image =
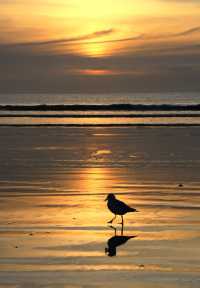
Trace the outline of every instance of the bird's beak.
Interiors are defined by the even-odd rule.
[[[107,196],[104,201],[107,201],[108,200],[108,196]]]

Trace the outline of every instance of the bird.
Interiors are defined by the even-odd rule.
[[[105,201],[107,201],[107,206],[110,211],[114,214],[115,214],[114,218],[113,218],[107,223],[112,223],[115,219],[117,215],[120,215],[122,220],[122,224],[121,222],[122,226],[124,222],[123,217],[126,213],[133,212],[139,212],[136,209],[129,206],[123,202],[117,199],[116,198],[114,194],[110,193],[106,198]]]

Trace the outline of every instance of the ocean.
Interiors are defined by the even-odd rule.
[[[0,94],[0,125],[65,125],[69,126],[96,125],[200,125],[200,93],[189,92],[185,93],[140,93],[96,94],[33,94],[29,93],[25,94]]]

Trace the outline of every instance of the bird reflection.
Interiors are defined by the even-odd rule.
[[[124,236],[123,233],[123,225],[121,225],[121,234],[119,237],[117,234],[117,228],[113,226],[109,226],[110,228],[114,230],[114,236],[109,239],[108,239],[107,243],[107,247],[105,248],[105,252],[107,255],[108,256],[112,257],[117,255],[117,247],[123,245],[129,240],[138,236],[131,235],[133,236]]]

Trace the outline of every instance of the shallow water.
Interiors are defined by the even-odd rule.
[[[54,128],[14,127],[0,127],[0,156],[1,160],[0,175],[0,287],[113,287],[187,287],[199,287],[200,283],[200,182],[199,178],[200,164],[200,135],[198,127],[110,127],[76,128],[58,127]],[[105,199],[107,192],[113,192],[120,199],[137,208],[140,212],[126,215],[123,236],[135,236],[116,248],[116,256],[110,257],[105,254],[105,248],[109,249],[108,240],[115,236],[115,231],[105,223],[113,217],[106,207]],[[114,225],[117,229],[116,236],[121,236],[121,226],[118,218]]]

